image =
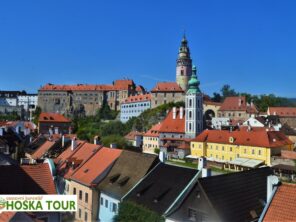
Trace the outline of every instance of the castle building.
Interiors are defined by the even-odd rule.
[[[192,61],[190,57],[190,49],[189,49],[187,40],[184,34],[182,41],[181,42],[181,46],[180,46],[177,60],[176,69],[176,81],[179,86],[186,92],[188,89],[188,83],[192,75]]]
[[[200,83],[197,78],[196,72],[196,68],[197,67],[193,66],[192,71],[192,75],[190,80],[188,84],[189,88],[186,94],[185,99],[185,134],[186,138],[194,138],[200,133],[203,131],[203,96],[199,88]]]

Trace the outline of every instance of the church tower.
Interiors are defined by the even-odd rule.
[[[196,72],[196,68],[194,65],[192,68],[192,74],[191,78],[188,83],[189,84],[189,88],[187,91],[185,98],[185,113],[186,111],[185,120],[185,134],[186,138],[194,138],[203,131],[203,96],[199,88],[200,83],[197,78]]]
[[[190,51],[189,49],[187,40],[184,33],[184,35],[183,38],[181,42],[181,45],[179,49],[178,57],[176,67],[176,81],[179,86],[186,92],[188,89],[188,82],[192,74],[192,61],[190,57]]]

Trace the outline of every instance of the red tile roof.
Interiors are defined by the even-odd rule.
[[[130,140],[135,140],[135,137],[138,136],[143,136],[143,133],[136,131],[132,131],[130,132],[126,135],[125,136],[124,135],[125,139]]]
[[[139,95],[131,96],[126,99],[124,103],[131,103],[140,102],[147,101],[151,101],[151,94],[142,94],[144,95]]]
[[[270,115],[277,115],[281,117],[296,117],[296,107],[269,107],[267,112],[269,116]]]
[[[46,192],[46,194],[56,194],[56,188],[54,182],[53,177],[51,174],[51,172],[48,163],[42,163],[44,164],[32,165],[21,165],[21,167],[25,172],[27,174],[32,178],[34,182],[40,186],[40,188]]]
[[[152,92],[184,92],[184,90],[175,82],[158,82],[156,86],[152,89]]]
[[[42,112],[39,117],[39,122],[67,122],[65,123],[71,122],[71,121],[62,115],[57,113],[48,113]]]
[[[120,155],[122,151],[122,150],[103,147],[99,150],[84,163],[83,165],[76,169],[74,173],[72,174],[71,179],[81,183],[88,186],[93,186],[98,184],[104,177],[100,177],[100,181],[96,180],[99,176],[109,168]]]
[[[136,91],[139,92],[145,92],[145,90],[143,86],[142,85],[138,85],[136,88]]]
[[[184,118],[180,119],[180,109],[176,109],[176,119],[173,119],[173,110],[171,110],[163,121],[159,130],[159,132],[164,133],[185,133],[185,109],[183,109],[183,117]]]
[[[108,85],[104,84],[104,85],[85,84],[67,85],[63,85],[47,84],[40,88],[39,90],[42,91],[111,91],[122,90],[126,90],[130,89],[130,87],[134,85],[134,84],[133,80],[116,80],[114,83],[114,85]]]
[[[17,212],[1,212],[0,215],[0,222],[8,222],[14,217]]]
[[[161,123],[158,123],[156,124],[143,135],[146,137],[159,137],[159,131],[161,127]]]
[[[74,171],[78,167],[92,155],[100,148],[100,145],[93,144],[89,143],[84,143],[79,146],[76,147],[74,151],[71,151],[70,150],[71,155],[60,165],[58,166],[57,170],[64,173],[62,173],[65,179],[67,179],[71,176]],[[75,164],[75,168],[74,169],[71,167],[67,166],[67,162],[71,164],[73,163]],[[69,153],[69,149],[71,150],[71,145],[65,152]]]
[[[66,150],[65,150],[54,160],[55,164],[60,165],[65,161],[70,158],[70,156],[74,154],[82,145],[86,143],[86,141],[78,140],[76,140],[76,148],[72,151],[71,147],[71,143]]]
[[[39,147],[31,156],[31,158],[36,160],[41,158],[48,150],[52,148],[52,146],[56,143],[53,141],[47,141]]]
[[[283,183],[283,184],[279,186],[273,198],[263,219],[263,221],[269,222],[276,221],[295,221],[296,215],[296,185],[294,184],[289,184]]]
[[[296,152],[295,151],[291,151],[283,150],[281,152],[281,157],[283,158],[296,160]]]
[[[201,134],[196,137],[193,141],[200,142],[216,143],[229,144],[240,145],[251,146],[264,147],[275,148],[293,144],[293,142],[287,138],[284,134],[278,131],[243,131],[245,130],[235,131],[231,132],[226,130],[204,130]],[[231,137],[234,139],[233,143],[229,141]]]
[[[258,113],[258,111],[254,104],[247,104],[246,97],[244,96],[238,96],[236,97],[226,97],[221,106],[219,110],[220,111],[245,111],[249,113]]]
[[[203,104],[208,105],[221,106],[222,106],[222,103],[210,101],[205,100],[207,101],[205,101],[204,99]]]

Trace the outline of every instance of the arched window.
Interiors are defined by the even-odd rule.
[[[189,123],[189,131],[192,131],[192,125],[193,124]]]
[[[189,117],[191,120],[192,116],[192,111],[189,111]]]
[[[189,107],[192,107],[192,99],[189,99]]]

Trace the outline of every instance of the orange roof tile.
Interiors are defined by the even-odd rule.
[[[71,147],[71,143],[68,147],[68,148],[63,151],[54,161],[57,165],[60,165],[65,161],[70,158],[71,155],[73,155],[73,153],[77,151],[85,142],[86,144],[86,141],[78,140],[76,140],[76,148],[72,151]]]
[[[71,122],[71,121],[62,115],[57,113],[48,113],[42,112],[39,117],[38,121],[41,122]]]
[[[142,85],[138,85],[135,90],[138,92],[145,92],[145,90],[143,86]]]
[[[232,132],[225,130],[204,130],[201,134],[196,137],[193,141],[200,142],[216,143],[229,144],[240,145],[251,146],[264,147],[275,148],[293,144],[293,142],[287,138],[284,134],[278,131],[241,131],[243,130],[237,131],[232,131]],[[231,136],[235,140],[231,143],[230,141]]]
[[[32,165],[22,165],[20,166],[25,172],[27,174],[32,178],[34,182],[35,182],[39,185],[41,189],[45,191],[45,193],[50,194],[56,194],[56,188],[54,182],[53,177],[51,174],[51,172],[48,163],[42,163],[44,164]]]
[[[221,106],[219,110],[220,111],[245,111],[249,113],[258,113],[258,111],[254,104],[250,105],[251,104],[247,104],[246,97],[244,96],[238,96],[236,97],[226,97]]]
[[[72,167],[67,167],[67,161],[71,163],[72,163],[73,161],[77,168],[100,148],[100,145],[93,144],[89,143],[83,143],[83,144],[75,148],[75,150],[71,152],[71,155],[60,165],[59,165],[57,170],[61,172],[62,170],[63,172],[64,178],[68,179],[72,174],[74,171]],[[71,145],[68,149],[70,148],[71,151]]]
[[[125,139],[131,140],[135,140],[135,137],[138,136],[143,136],[143,133],[136,131],[132,131],[130,132],[126,135],[125,136],[124,135]]]
[[[114,83],[114,87],[113,85],[114,90],[127,90],[134,86],[134,84],[133,80],[126,79],[128,80],[116,80]]]
[[[269,222],[276,221],[295,221],[296,215],[296,185],[294,184],[289,184],[283,183],[283,184],[279,186],[273,198],[263,219],[263,221]]]
[[[270,115],[277,115],[281,117],[296,117],[296,107],[270,107],[269,106],[267,114],[268,113]]]
[[[176,109],[176,119],[173,119],[173,110],[171,110],[163,121],[159,130],[160,133],[185,133],[185,109],[183,109],[183,117],[184,118],[180,119],[180,109]]]
[[[283,158],[296,160],[296,152],[295,151],[291,151],[283,150],[281,152],[281,157]]]
[[[36,160],[41,158],[48,150],[52,148],[52,146],[56,143],[53,141],[47,141],[41,145],[31,156],[31,158]]]
[[[175,82],[158,82],[156,86],[152,89],[152,92],[184,92],[184,90]]]
[[[99,176],[109,168],[120,155],[122,151],[122,150],[103,147],[99,150],[92,156],[82,165],[78,168],[75,171],[70,178],[76,181],[88,186],[97,185],[100,181],[96,180]],[[104,177],[101,177],[100,180],[104,179]]]
[[[159,131],[161,127],[161,123],[158,123],[156,124],[144,134],[144,136],[149,137],[158,137],[159,135]]]
[[[147,101],[151,101],[151,94],[145,94],[141,95],[137,95],[128,97],[125,101],[125,103],[131,103],[140,102]]]

